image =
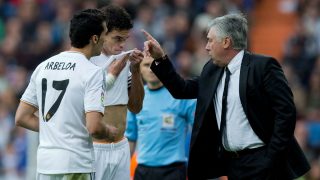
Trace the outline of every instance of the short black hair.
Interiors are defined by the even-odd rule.
[[[131,17],[127,11],[123,8],[119,6],[115,5],[109,5],[101,8],[101,10],[105,13],[106,17],[106,19],[108,22],[107,26],[108,30],[108,32],[111,32],[113,30],[131,30],[129,29],[133,28],[133,23]]]
[[[69,36],[71,41],[71,45],[74,47],[78,48],[82,48],[86,46],[90,42],[90,38],[94,35],[100,36],[104,29],[103,24],[103,22],[106,22],[106,17],[104,13],[100,10],[96,9],[86,9],[76,13],[71,20],[70,27]]]

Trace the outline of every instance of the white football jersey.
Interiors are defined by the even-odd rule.
[[[40,128],[39,133],[40,143],[38,148],[37,163],[37,172],[44,174],[79,173],[85,173],[94,172],[94,154],[92,140],[86,127],[85,113],[94,111],[104,113],[103,101],[104,97],[103,76],[102,69],[92,64],[82,53],[67,51],[54,56],[43,62],[36,68],[32,75],[28,86],[21,99],[24,103],[25,102],[39,108],[39,118]]]
[[[128,101],[128,78],[130,81],[131,77],[130,66],[130,61],[128,61],[126,65],[122,71],[120,73],[116,79],[115,83],[114,84],[110,89],[106,90],[106,95],[104,100],[104,104],[105,106],[118,105],[127,105]],[[107,68],[113,61],[118,59],[122,57],[124,54],[132,52],[132,50],[130,51],[124,52],[118,55],[114,55],[108,56],[102,53],[98,56],[95,56],[90,59],[91,62],[96,65],[102,68],[107,74]]]

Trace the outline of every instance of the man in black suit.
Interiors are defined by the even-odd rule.
[[[294,137],[294,131],[296,119],[296,112],[292,94],[280,65],[274,58],[250,53],[245,50],[247,46],[247,34],[248,28],[246,18],[239,14],[233,14],[216,18],[211,22],[207,36],[208,41],[205,47],[212,59],[204,66],[200,77],[190,80],[183,80],[175,71],[170,61],[157,41],[147,32],[143,31],[147,38],[144,51],[155,59],[151,68],[175,98],[184,99],[198,98],[190,148],[188,171],[189,180],[198,180],[215,178],[227,175],[229,180],[251,180],[256,179],[263,180],[267,179],[274,180],[280,180],[293,179],[301,176],[311,168]]]

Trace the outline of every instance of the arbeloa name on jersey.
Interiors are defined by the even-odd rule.
[[[67,62],[69,63],[63,62],[48,62],[45,68],[45,69],[54,70],[73,70],[73,72],[76,66],[76,63]]]

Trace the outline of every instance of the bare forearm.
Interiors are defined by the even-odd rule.
[[[39,132],[39,118],[35,114],[38,109],[32,105],[25,102],[21,101],[17,109],[15,117],[15,122],[16,126],[20,126],[33,131]]]
[[[144,97],[144,91],[142,78],[140,73],[140,69],[135,69],[137,70],[133,70],[132,73],[131,86],[129,90],[129,95],[128,108],[131,112],[135,113],[139,113],[141,111]]]
[[[95,140],[95,141],[102,142],[113,142],[117,140],[116,138],[119,133],[119,132],[118,128],[113,126],[106,123],[102,123],[101,126],[100,132],[95,134],[96,135],[92,135]]]
[[[109,137],[107,136],[112,136],[115,130],[111,129],[113,128],[103,121],[102,120],[102,114],[98,112],[89,112],[87,113],[86,114],[86,126],[91,136],[96,139],[101,140],[105,140]]]
[[[38,132],[39,132],[39,118],[33,114],[32,115],[26,116],[20,121],[16,122],[16,125],[33,131]]]
[[[106,139],[108,135],[107,130],[105,123],[101,122],[95,131],[91,131],[90,133],[93,138],[96,139],[100,140],[104,140]]]
[[[95,131],[92,132],[91,135],[95,140],[109,141],[110,140],[115,139],[115,137],[118,133],[118,129],[117,128],[102,121],[101,122]]]

